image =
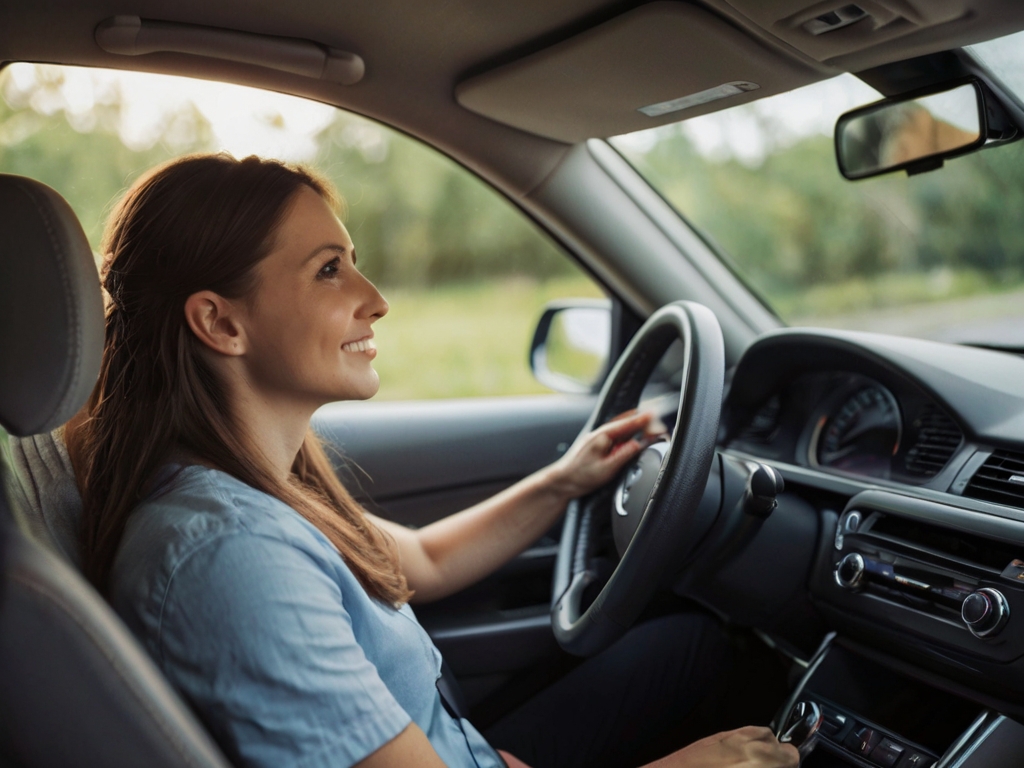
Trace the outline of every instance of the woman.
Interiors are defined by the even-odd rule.
[[[389,310],[384,298],[357,270],[355,246],[335,214],[336,196],[326,182],[306,171],[252,157],[239,161],[219,154],[174,160],[138,181],[115,208],[104,237],[104,285],[110,298],[101,376],[83,415],[68,429],[68,443],[83,497],[83,567],[193,706],[230,757],[243,765],[500,766],[498,754],[468,722],[448,714],[435,686],[441,658],[407,606],[409,599],[435,600],[473,583],[522,551],[552,525],[570,500],[608,482],[641,447],[634,436],[650,424],[647,415],[629,414],[580,439],[562,459],[474,508],[414,532],[366,514],[340,484],[309,425],[314,410],[329,401],[370,398],[378,389],[372,325]],[[699,742],[666,759],[665,765],[795,765],[795,749],[779,746],[765,729],[745,729]]]

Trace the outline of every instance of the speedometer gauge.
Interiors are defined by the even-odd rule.
[[[899,447],[902,427],[898,404],[890,392],[879,385],[868,385],[857,390],[847,398],[831,413],[820,418],[811,447],[811,459],[813,464],[862,475],[885,478],[890,475],[892,459]]]

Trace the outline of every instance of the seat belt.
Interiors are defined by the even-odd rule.
[[[466,718],[468,714],[468,708],[458,682],[446,661],[442,659],[440,676],[436,679],[436,686],[440,696],[441,702],[446,711],[456,720]]]

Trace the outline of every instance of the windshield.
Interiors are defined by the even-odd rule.
[[[855,182],[844,181],[837,169],[832,134],[837,119],[843,112],[881,98],[877,92],[850,74],[804,88],[675,124],[614,138],[612,143],[788,324],[875,331],[948,341],[1024,346],[1024,228],[1019,221],[1024,205],[1024,140],[949,160],[941,170],[909,177],[903,172]],[[1019,34],[977,46],[970,50],[1008,86],[1024,88],[1024,35]]]

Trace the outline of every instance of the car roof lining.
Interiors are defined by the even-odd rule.
[[[151,54],[134,58],[105,53],[95,42],[95,26],[112,15],[110,4],[94,0],[53,0],[47,3],[5,3],[0,31],[0,59],[59,63],[160,72],[233,82],[310,97],[382,121],[438,147],[515,197],[537,187],[565,155],[566,141],[548,140],[469,111],[456,102],[457,83],[579,35],[646,3],[627,0],[525,0],[512,4],[457,0],[411,4],[396,0],[361,3],[351,0],[310,0],[301,4],[237,4],[212,0],[138,0],[116,10],[145,18],[234,29],[252,33],[306,39],[363,56],[367,68],[365,78],[355,86],[341,86],[264,68],[181,54]],[[893,61],[986,39],[1024,28],[1024,4],[1004,0],[863,0],[864,7],[882,5],[903,8],[905,16],[927,14],[928,6],[939,5],[956,18],[832,57],[799,49],[770,19],[808,5],[807,0],[707,0],[699,7],[757,41],[767,51],[806,73],[807,82],[844,70],[858,71]],[[582,115],[569,142],[583,135],[602,135],[586,126]],[[514,110],[528,114],[532,103],[524,94]],[[579,78],[600,78],[601,72],[582,73]]]

